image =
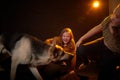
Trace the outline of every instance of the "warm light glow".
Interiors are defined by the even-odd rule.
[[[97,6],[98,8],[100,4],[99,1],[94,1],[93,3],[93,7],[97,8]]]

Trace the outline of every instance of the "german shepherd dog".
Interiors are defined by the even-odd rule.
[[[64,51],[63,50],[60,46],[56,46],[56,41],[53,40],[53,43],[50,45],[48,45],[36,37],[28,34],[19,33],[15,34],[1,34],[0,37],[0,51],[2,54],[7,53],[11,56],[11,67],[10,78],[11,80],[15,80],[16,73],[18,65],[21,64],[30,65],[28,66],[30,70],[37,80],[43,80],[41,76],[36,67],[42,65],[46,65],[53,61],[58,61],[68,59],[71,57],[73,57],[73,55],[69,53],[67,53]]]

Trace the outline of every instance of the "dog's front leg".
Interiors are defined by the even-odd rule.
[[[18,64],[17,60],[12,60],[11,67],[11,73],[10,76],[11,74],[10,78],[12,79],[9,80],[15,80],[17,67],[19,63]]]
[[[43,80],[42,77],[38,71],[36,67],[30,66],[29,68],[30,70],[37,80]]]

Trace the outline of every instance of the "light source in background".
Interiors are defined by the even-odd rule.
[[[102,4],[101,0],[90,0],[89,5],[89,7],[86,13],[88,15],[94,12],[96,13],[96,12],[102,11],[100,10],[102,6],[101,2]],[[99,13],[97,13],[97,14],[98,14]]]
[[[92,4],[92,5],[94,8],[98,8],[100,5],[100,4],[99,0],[94,0]]]

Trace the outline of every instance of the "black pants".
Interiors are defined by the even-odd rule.
[[[104,48],[103,53],[104,54],[102,60],[100,61],[99,72],[98,80],[120,80],[120,76],[118,76],[116,68],[116,66],[120,65],[120,55],[118,53],[114,53],[107,48]]]
[[[76,56],[77,54],[76,66],[78,66],[82,63],[87,64],[90,62],[87,60],[90,60],[94,62],[99,65],[99,69],[98,80],[119,80],[115,73],[116,73],[116,66],[119,65],[120,65],[120,55],[118,53],[114,53],[111,51],[104,45],[103,40],[96,40],[92,42],[92,43],[84,45],[79,46],[77,49]]]
[[[89,42],[85,44],[81,45],[77,48],[76,55],[76,66],[77,68],[80,64],[85,63],[83,64],[88,64],[90,59],[92,61],[95,62],[97,61],[98,63],[103,55],[102,51],[103,53],[103,51],[100,50],[104,49],[103,40],[104,39],[99,39],[101,40],[97,39],[91,42]]]

